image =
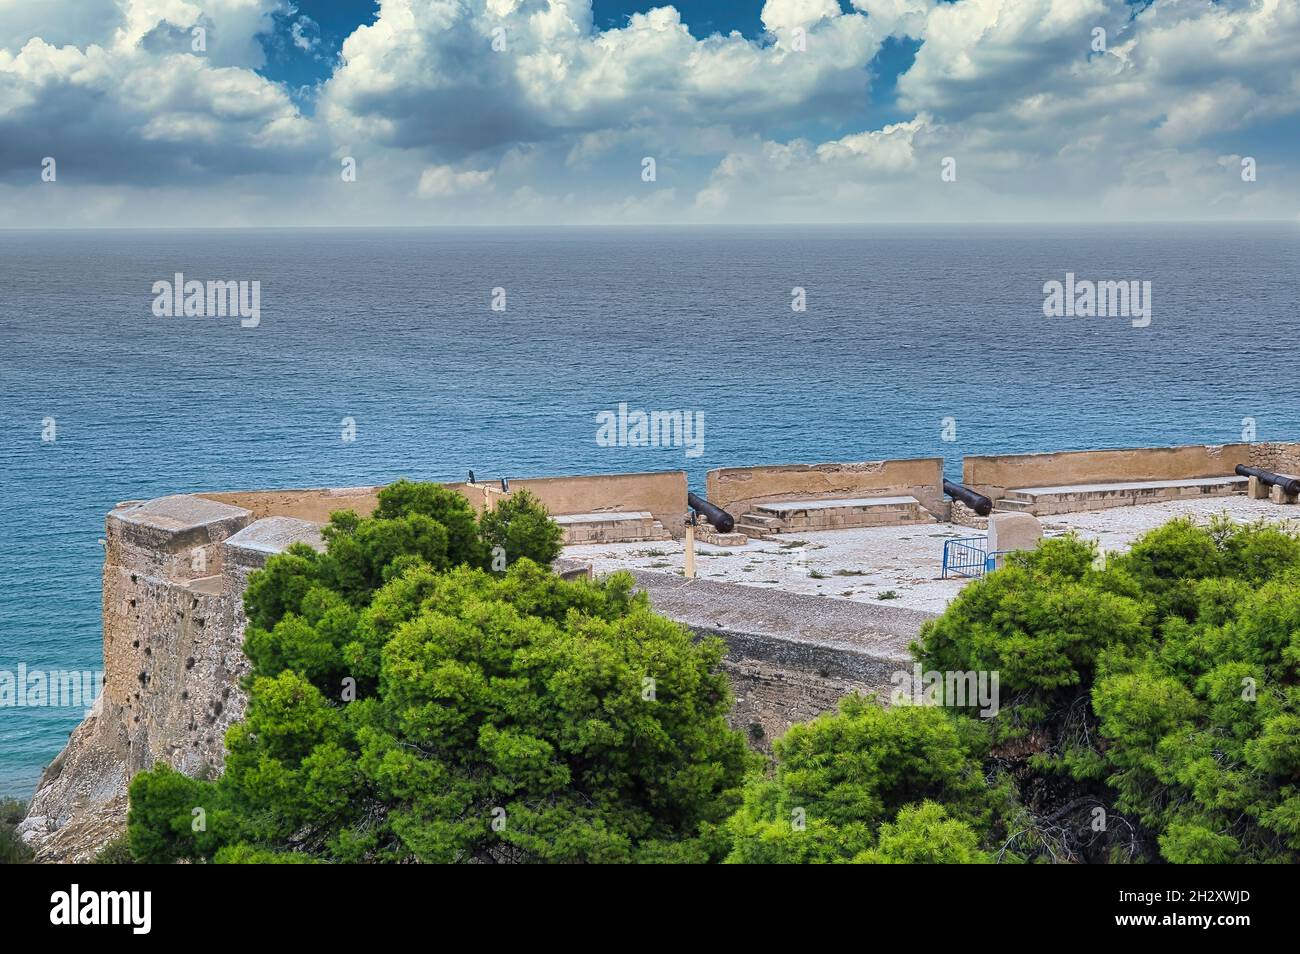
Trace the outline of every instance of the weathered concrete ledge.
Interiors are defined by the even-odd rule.
[[[892,674],[912,667],[909,647],[932,614],[912,609],[858,602],[640,570],[632,572],[638,590],[647,593],[654,610],[702,635],[717,635],[729,646],[723,666],[733,681],[737,701],[730,718],[733,726],[748,732],[753,743],[765,748],[792,725],[834,708],[839,699],[851,693],[880,694],[891,685]]]

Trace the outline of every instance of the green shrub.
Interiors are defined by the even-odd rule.
[[[738,803],[743,776],[754,757],[726,722],[731,696],[718,639],[695,641],[686,629],[652,613],[645,595],[632,595],[630,575],[618,574],[600,582],[565,581],[522,555],[500,576],[481,568],[482,539],[467,544],[459,505],[439,491],[408,484],[389,488],[373,518],[334,515],[323,555],[301,546],[271,559],[250,581],[245,652],[252,663],[246,718],[228,729],[225,772],[215,783],[191,780],[163,766],[136,776],[130,787],[130,848],[139,861],[206,860],[229,862],[701,861],[724,850],[717,831]],[[520,499],[497,526],[507,539],[536,540],[538,508]]]
[[[932,800],[916,805],[907,806],[900,810],[895,821],[881,825],[877,846],[854,858],[855,862],[878,864],[973,864],[990,863],[991,857],[979,849],[979,836],[968,823],[949,817],[946,808]]]
[[[743,806],[726,825],[732,848],[726,860],[731,863],[816,863],[881,860],[898,857],[920,821],[928,824],[951,821],[954,827],[942,830],[963,847],[968,843],[964,833],[988,830],[993,818],[993,802],[983,777],[980,758],[985,742],[979,724],[953,718],[939,707],[901,706],[886,710],[874,701],[851,695],[842,701],[838,711],[792,727],[775,745],[775,771],[772,777],[756,776],[746,785]],[[922,817],[900,817],[906,808],[927,801],[942,801],[942,820],[928,810]],[[889,833],[894,840],[881,846],[881,833]],[[897,822],[902,828],[884,828]]]
[[[998,669],[1004,702],[995,724],[994,768],[1013,778],[1028,815],[1027,838],[1053,857],[1191,862],[1300,862],[1300,538],[1273,525],[1236,525],[1222,519],[1203,524],[1179,519],[1139,537],[1128,553],[1112,557],[1103,569],[1092,565],[1090,546],[1070,538],[1046,541],[1038,551],[1014,557],[1009,567],[969,586],[940,619],[926,625],[915,651],[928,669]]]
[[[106,844],[95,856],[92,863],[97,864],[132,864],[136,861],[131,853],[128,835],[122,835]]]
[[[34,853],[18,836],[14,828],[25,818],[26,803],[10,798],[0,799],[0,864],[23,864],[32,862]]]
[[[480,521],[484,544],[490,548],[499,548],[507,564],[523,558],[545,566],[558,557],[562,549],[563,530],[550,518],[545,506],[526,490],[520,490],[500,502],[496,508],[485,513]]]

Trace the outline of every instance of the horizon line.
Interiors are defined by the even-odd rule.
[[[443,224],[279,225],[221,225],[199,226],[155,225],[80,225],[0,226],[0,233],[15,232],[140,231],[165,232],[259,231],[472,230],[590,230],[601,229],[627,231],[659,229],[703,230],[712,229],[816,229],[884,227],[899,228],[937,228],[958,226],[979,228],[1012,227],[1114,227],[1171,225],[1228,226],[1300,225],[1300,217],[1260,219],[1160,219],[1108,220],[1002,220],[973,222],[967,221],[783,222],[757,223],[698,223],[694,222],[662,223]]]

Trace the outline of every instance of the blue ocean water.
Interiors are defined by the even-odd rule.
[[[955,477],[963,454],[1240,440],[1244,418],[1254,418],[1260,440],[1300,438],[1294,343],[1300,328],[1296,225],[1201,227],[1180,226],[663,230],[343,230],[0,232],[0,669],[98,669],[101,661],[100,579],[104,514],[118,501],[184,491],[380,483],[401,476],[458,480],[471,468],[484,478],[686,468],[698,489],[710,467],[943,455]],[[83,713],[78,709],[0,708],[0,794],[26,797]],[[1045,319],[1042,284],[1068,272],[1082,279],[1152,281],[1153,322],[1140,330],[1121,318]],[[192,279],[261,281],[261,324],[245,330],[235,318],[155,318],[152,285],[178,272]],[[688,459],[681,448],[610,448],[597,445],[595,415],[625,402],[633,409],[704,411],[704,453]],[[807,312],[790,310],[795,286],[806,289]],[[505,289],[505,312],[490,310],[494,288]],[[41,441],[45,418],[55,419],[56,441]],[[357,440],[340,439],[347,417],[356,421]],[[956,441],[941,438],[948,417],[956,421]]]

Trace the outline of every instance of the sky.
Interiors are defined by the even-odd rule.
[[[660,7],[626,0],[0,0],[0,227],[868,223],[924,222],[1298,220],[1300,205],[1300,0],[684,0]]]

